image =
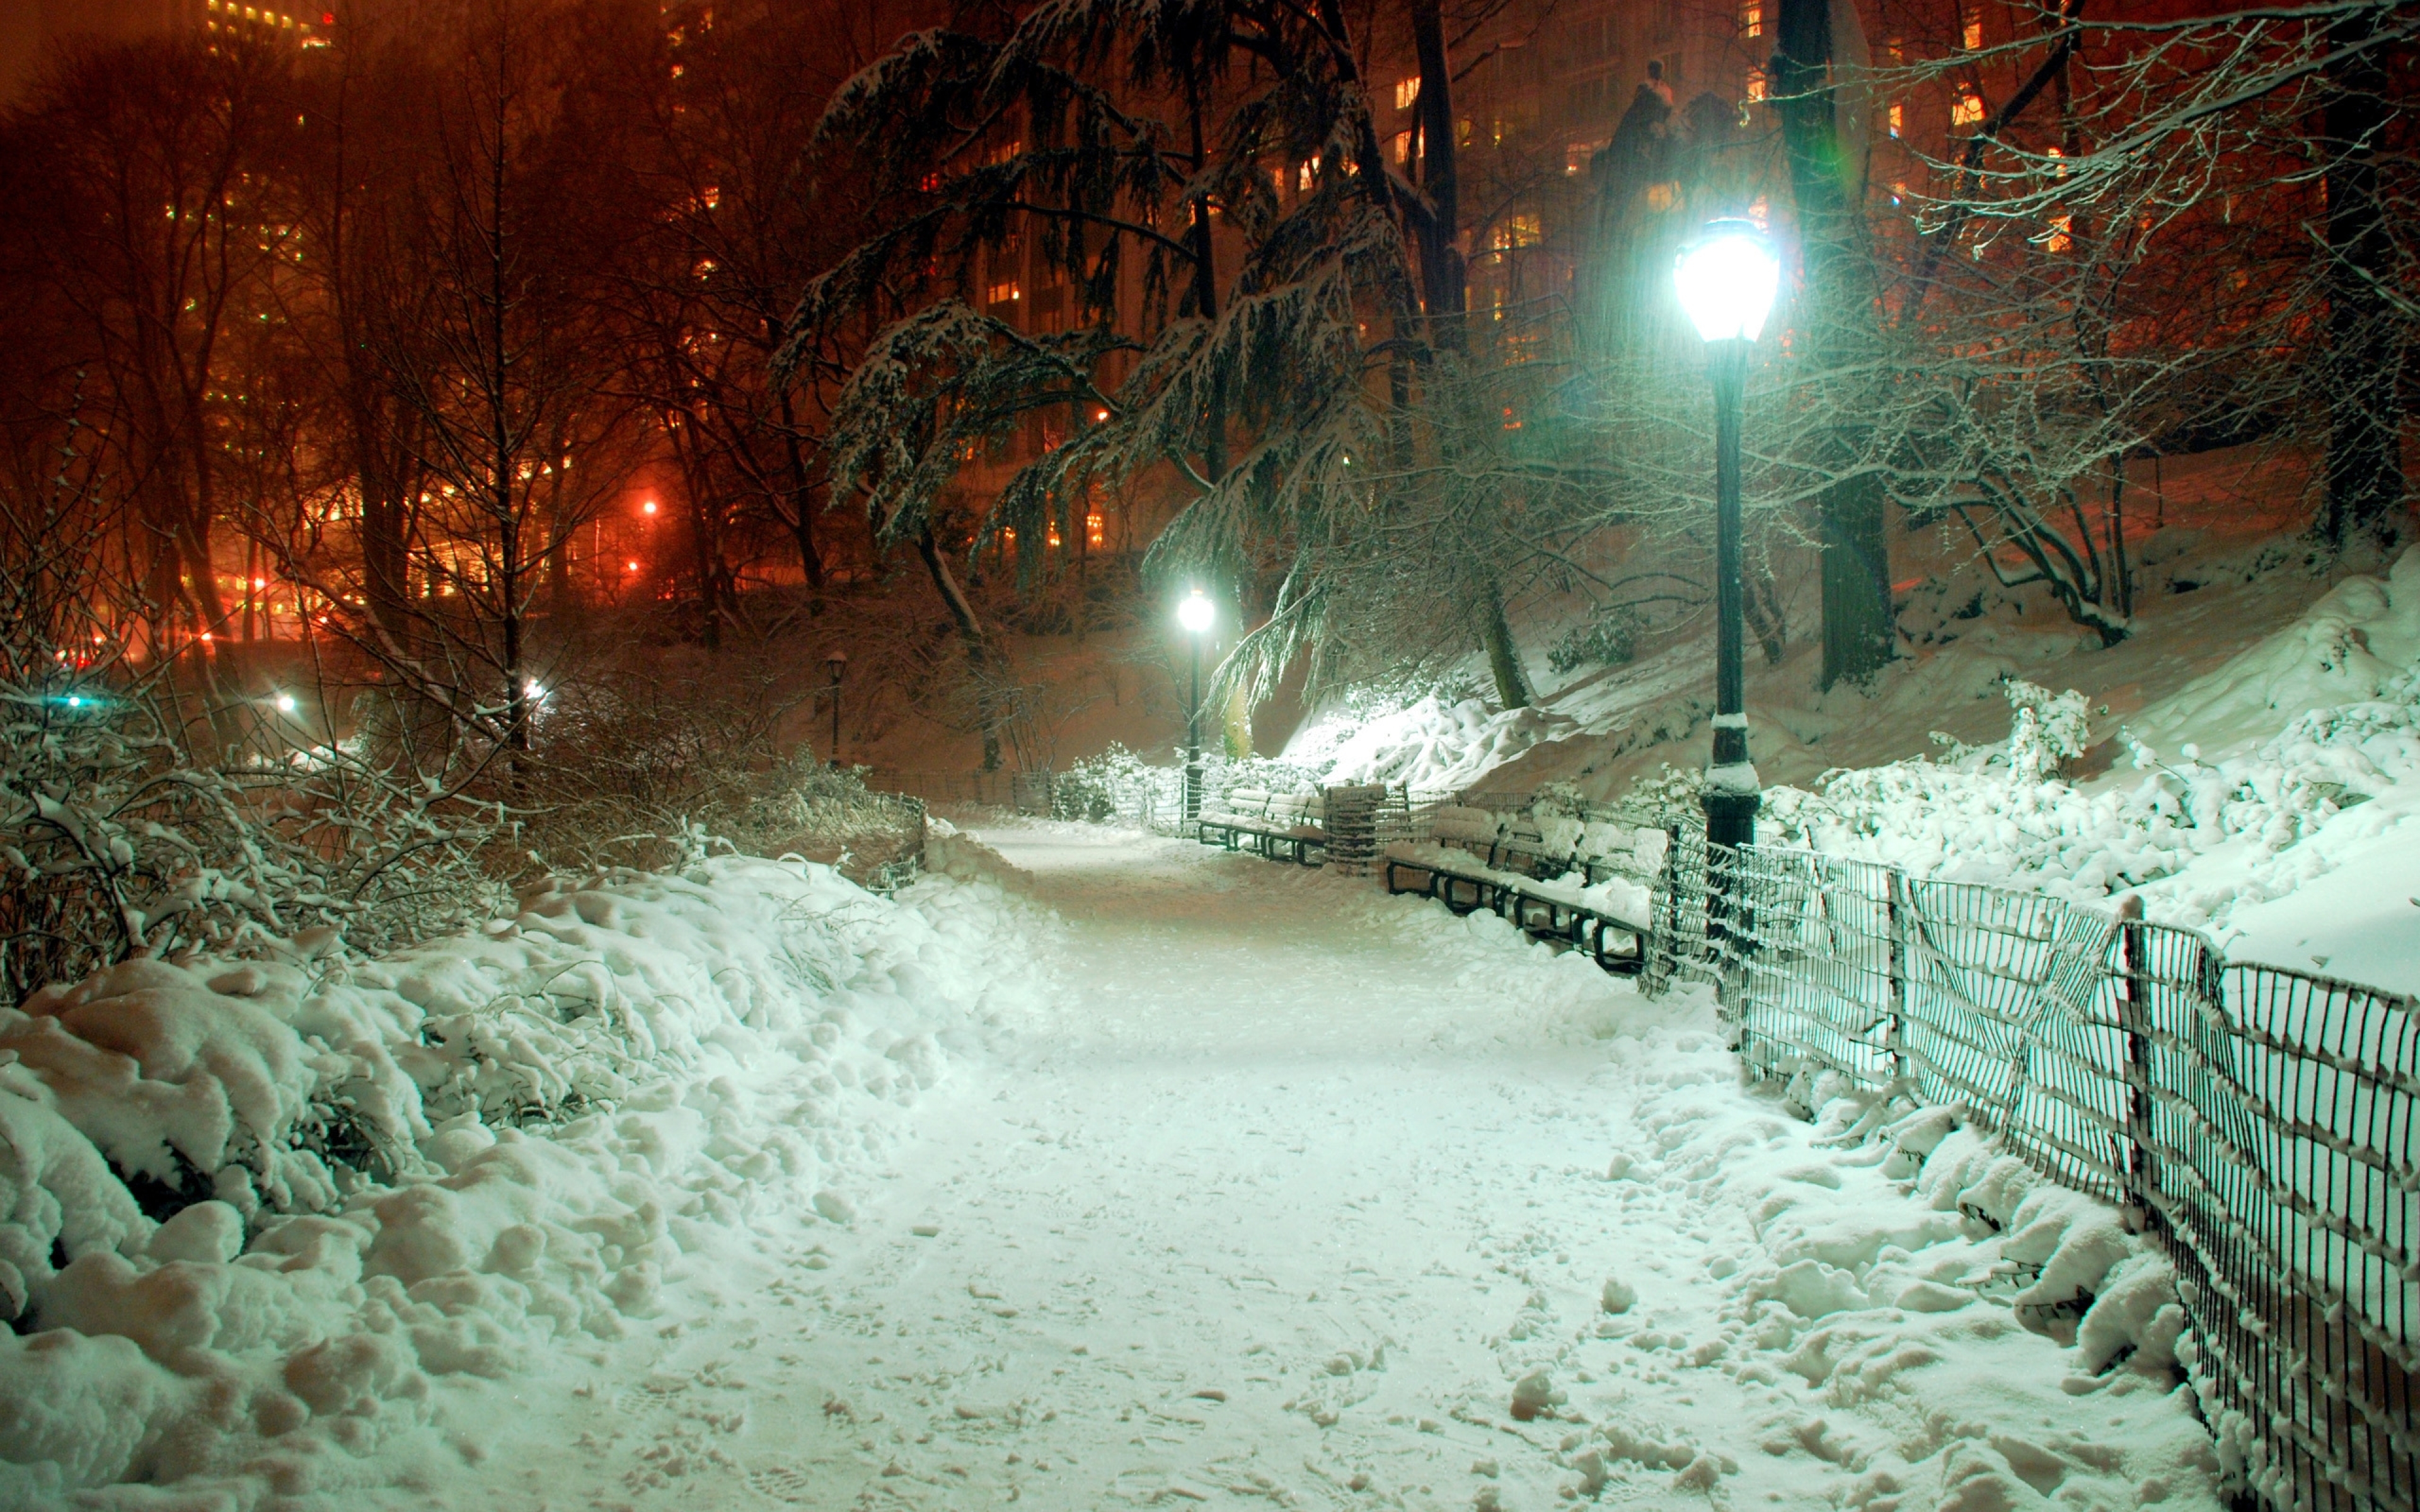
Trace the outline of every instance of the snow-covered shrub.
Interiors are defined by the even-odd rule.
[[[2132,785],[2086,792],[2054,775],[2050,764],[2080,744],[2078,709],[2019,705],[2009,744],[1971,748],[1950,741],[1943,757],[1826,774],[1811,791],[1769,788],[1762,817],[1767,840],[1900,866],[1920,876],[2028,887],[2085,903],[2140,887],[2154,919],[2200,927],[2221,922],[2229,909],[2273,894],[2260,872],[2341,810],[2420,777],[2420,668],[2385,682],[2375,700],[2299,714],[2276,734],[2240,755],[2207,762],[2191,743],[2171,760],[2134,741],[2134,763],[2145,775]],[[2250,844],[2224,882],[2203,887],[2169,880],[2239,836]]]
[[[222,955],[253,954],[326,934],[372,950],[452,928],[508,895],[481,871],[481,853],[505,826],[505,815],[438,782],[410,781],[341,745],[293,750],[267,729],[242,729],[243,743],[214,752],[197,748],[212,727],[199,716],[187,720],[157,671],[145,677],[86,673],[70,686],[0,680],[0,1001],[13,1002],[49,982],[70,981],[132,957],[164,958],[203,947]]]
[[[2064,771],[2066,763],[2082,755],[2089,740],[2089,715],[2084,695],[2073,689],[2054,696],[2048,689],[2018,678],[2009,678],[2004,687],[2014,717],[2008,747],[2008,760],[2013,780],[2027,784]]]
[[[1634,606],[1619,604],[1586,624],[1573,627],[1559,640],[1547,654],[1548,666],[1559,674],[1567,674],[1585,663],[1611,667],[1627,665],[1636,658],[1637,640],[1644,626],[1644,618]]]
[[[1153,765],[1123,745],[1113,742],[1101,753],[1076,762],[1051,779],[1052,817],[1105,824],[1122,818],[1143,823],[1157,810],[1172,815],[1180,800],[1181,772]]]
[[[606,670],[557,691],[537,725],[539,756],[520,791],[528,848],[550,864],[586,869],[619,862],[649,868],[690,864],[704,854],[727,850],[770,857],[792,852],[828,863],[846,856],[845,870],[863,878],[921,853],[923,812],[914,802],[868,791],[859,773],[830,769],[805,743],[783,744],[783,722],[796,702],[776,680],[735,670],[706,697],[640,667]]]

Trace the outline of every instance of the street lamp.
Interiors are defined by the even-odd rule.
[[[1188,707],[1187,758],[1185,773],[1182,822],[1188,828],[1199,822],[1202,778],[1200,724],[1202,648],[1203,638],[1217,621],[1215,606],[1198,586],[1178,605],[1177,620],[1192,640],[1191,692]]]
[[[842,681],[847,658],[845,650],[833,649],[827,657],[830,687],[831,734],[828,760],[834,769],[839,767]]]
[[[1681,255],[1675,271],[1676,289],[1684,311],[1707,345],[1716,418],[1717,589],[1716,709],[1704,800],[1709,845],[1734,848],[1753,843],[1760,781],[1749,758],[1745,717],[1741,471],[1742,409],[1747,358],[1773,305],[1779,283],[1778,260],[1761,228],[1744,219],[1710,222],[1699,239]]]

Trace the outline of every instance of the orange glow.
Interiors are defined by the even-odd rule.
[[[262,589],[266,587],[266,582],[265,579],[256,577],[252,581],[252,586],[256,589]]]
[[[658,502],[652,499],[644,501],[642,507],[644,513],[652,516],[658,512]]]
[[[626,572],[634,573],[639,570],[640,563],[633,559],[626,563]]]
[[[1086,516],[1086,526],[1088,545],[1094,547],[1099,547],[1105,544],[1105,527],[1104,517],[1098,513],[1091,513]]]

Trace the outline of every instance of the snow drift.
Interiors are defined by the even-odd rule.
[[[2079,903],[2101,903],[2116,893],[2140,892],[2151,918],[2212,931],[2232,954],[2327,970],[2393,991],[2420,991],[2420,918],[2407,898],[2420,881],[2420,552],[2406,552],[2387,579],[2353,578],[2336,586],[2299,620],[2149,708],[2120,733],[2134,769],[2091,782],[2049,775],[2081,742],[2054,749],[2035,689],[2011,682],[2019,727],[2009,743],[1829,775],[1812,790],[1769,789],[1766,839],[1900,866],[1914,874],[2040,890]],[[2360,867],[2324,885],[2327,907],[2260,907],[2292,896],[2351,863]],[[2082,718],[2082,701],[2070,695],[2062,713]]]
[[[214,1492],[229,1504],[392,1478],[364,1458],[432,1428],[434,1376],[507,1377],[571,1340],[612,1338],[654,1312],[667,1277],[695,1255],[768,1223],[845,1224],[852,1186],[904,1130],[904,1109],[1018,1007],[1019,911],[985,881],[935,877],[888,901],[816,865],[725,858],[674,875],[617,872],[522,898],[517,917],[368,962],[311,954],[248,964],[134,960],[0,1013],[0,1306],[16,1329],[0,1336],[0,1507],[54,1506],[79,1489],[132,1480]],[[983,874],[982,849],[943,834],[936,861],[961,879]]]

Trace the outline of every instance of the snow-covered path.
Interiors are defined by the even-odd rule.
[[[1489,918],[1467,924],[1362,885],[1108,831],[1046,826],[985,834],[1065,919],[1048,1018],[1025,1028],[1018,1052],[921,1108],[922,1140],[822,1249],[691,1282],[658,1334],[594,1362],[489,1388],[495,1433],[468,1433],[473,1462],[425,1488],[450,1505],[1084,1507],[1193,1502],[1288,1506],[1546,1507],[1575,1494],[1641,1506],[1855,1504],[1859,1507],[2210,1504],[2208,1444],[2159,1372],[2073,1375],[2075,1354],[2016,1328],[2006,1307],[1940,1284],[1993,1257],[1874,1170],[1880,1153],[1818,1150],[1810,1129],[1740,1092],[1697,1004],[1652,1005],[1576,960],[1552,960]]]

